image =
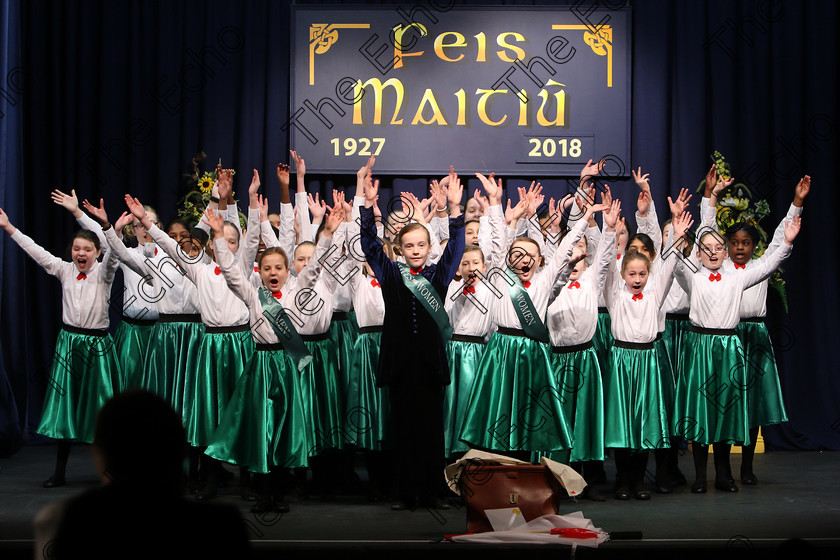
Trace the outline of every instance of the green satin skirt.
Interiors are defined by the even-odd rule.
[[[352,354],[348,392],[346,403],[344,424],[347,443],[366,450],[381,450],[384,442],[389,441],[389,429],[390,405],[387,387],[376,387],[376,372],[378,364],[381,340],[381,332],[359,333]]]
[[[656,349],[639,350],[613,346],[610,352],[609,367],[604,378],[605,414],[605,446],[611,448],[625,448],[635,450],[646,450],[670,447],[670,427],[663,386],[673,382],[666,368],[667,362]]]
[[[36,431],[46,437],[93,443],[96,419],[102,405],[120,390],[121,378],[115,344],[110,334],[103,337],[72,333],[62,329],[57,339],[40,422]]]
[[[471,391],[474,384],[478,367],[485,349],[485,345],[474,342],[458,341],[450,341],[446,344],[450,373],[450,384],[444,387],[444,428],[445,456],[450,457],[454,453],[466,452],[470,447],[458,439],[466,414]]]
[[[137,389],[142,387],[145,368],[144,364],[150,338],[154,325],[134,325],[122,320],[115,333],[114,337],[122,379],[122,390]]]
[[[667,429],[671,435],[675,435],[673,427],[674,410],[676,398],[676,374],[671,361],[664,337],[654,342],[654,348],[657,354],[658,362],[660,369],[663,399],[663,403],[665,407],[668,420]]]
[[[592,340],[598,358],[600,370],[602,375],[607,371],[609,361],[609,354],[614,340],[611,333],[611,319],[609,313],[603,312],[599,312],[595,333]]]
[[[206,452],[211,457],[225,462],[247,467],[250,472],[269,473],[272,467],[293,468],[307,466],[307,454],[312,445],[307,441],[306,422],[299,383],[299,376],[292,358],[284,350],[259,350],[253,354],[236,384],[236,388],[224,412],[220,423]]]
[[[674,420],[675,433],[690,441],[694,441],[706,445],[719,442],[741,445],[749,443],[749,431],[746,393],[747,379],[740,339],[734,335],[711,335],[695,333],[690,330],[684,333],[680,370],[678,374]]]
[[[736,330],[743,346],[747,373],[747,405],[748,423],[751,428],[784,422],[788,420],[786,415],[773,347],[766,325],[762,322],[740,322]]]
[[[145,358],[145,369],[141,387],[159,396],[171,404],[174,410],[186,420],[183,416],[185,397],[185,381],[188,375],[193,375],[197,368],[199,348],[204,335],[204,324],[199,322],[157,322],[152,329]]]
[[[498,451],[558,451],[572,447],[572,432],[565,419],[561,398],[562,394],[549,364],[549,349],[547,345],[525,337],[502,334],[495,332],[490,339],[480,361],[459,439],[472,447]]]
[[[358,328],[355,322],[348,313],[348,318],[344,320],[336,320],[332,321],[328,331],[329,339],[334,348],[337,348],[338,353],[340,380],[341,378],[341,386],[345,400],[348,394],[351,371],[352,356],[357,337],[359,336]]]
[[[183,416],[189,443],[195,447],[206,447],[211,443],[222,416],[234,392],[238,380],[245,369],[245,365],[256,350],[251,333],[245,332],[204,334],[199,348],[196,369],[187,372],[185,380]]]
[[[684,333],[689,330],[691,325],[690,321],[682,319],[666,319],[665,326],[665,331],[663,332],[662,341],[664,345],[671,364],[671,368],[675,375],[679,372],[679,364],[683,343]]]
[[[313,358],[300,374],[307,433],[307,440],[312,444],[308,454],[309,458],[329,449],[340,449],[346,441],[343,422],[344,410],[340,380],[337,349],[333,346],[330,340],[326,339],[316,341],[304,341]]]
[[[568,425],[572,426],[574,443],[569,457],[552,454],[550,458],[561,457],[567,462],[605,460],[604,427],[604,399],[603,384],[597,355],[593,347],[581,351],[562,353],[550,352],[551,366],[563,395],[563,411]]]

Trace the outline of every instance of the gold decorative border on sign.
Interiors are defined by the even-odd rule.
[[[338,29],[361,29],[370,28],[370,24],[311,24],[309,31],[309,85],[314,85],[314,58],[315,54],[325,54],[330,48],[338,39]]]
[[[612,87],[613,62],[612,29],[610,25],[604,25],[594,28],[592,26],[579,24],[575,25],[552,25],[552,29],[560,29],[587,30],[584,34],[584,40],[590,47],[595,54],[607,57],[607,87]]]

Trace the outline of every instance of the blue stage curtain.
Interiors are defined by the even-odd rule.
[[[0,208],[12,215],[18,215],[22,206],[23,162],[23,133],[21,109],[25,92],[24,72],[21,66],[20,33],[20,0],[0,0],[0,139]],[[0,457],[11,455],[20,447],[22,439],[22,424],[27,420],[19,415],[15,394],[24,398],[29,392],[26,381],[26,368],[18,358],[25,358],[25,354],[12,352],[23,340],[20,330],[20,320],[25,314],[25,307],[18,290],[22,290],[22,255],[11,246],[16,244],[4,234],[0,249],[0,324],[4,334],[0,339]]]
[[[52,188],[76,188],[81,198],[103,199],[114,216],[123,209],[122,196],[126,191],[157,207],[163,221],[170,220],[183,189],[181,175],[190,171],[190,160],[200,149],[208,153],[207,170],[219,158],[240,171],[234,186],[244,192],[251,169],[257,167],[273,205],[280,198],[273,169],[279,161],[289,161],[287,134],[280,129],[289,117],[289,42],[291,3],[278,1],[57,2],[4,0],[3,64],[26,69],[31,80],[16,106],[3,102],[2,205],[16,224],[50,250],[61,254],[76,224],[48,199]],[[770,448],[840,449],[840,367],[831,345],[838,339],[837,259],[823,249],[835,238],[824,230],[836,221],[837,193],[831,182],[838,152],[837,131],[838,6],[835,2],[768,0],[670,2],[666,0],[638,0],[633,3],[632,161],[625,165],[650,171],[660,217],[667,218],[667,195],[675,196],[681,186],[695,190],[711,163],[709,156],[715,148],[725,154],[735,174],[774,209],[763,224],[771,230],[786,211],[798,178],[809,172],[815,188],[806,204],[803,230],[785,267],[790,313],[785,315],[775,292],[768,295],[768,325],[774,338],[790,423],[764,431]],[[59,327],[60,299],[57,283],[38,269],[4,238],[2,249],[2,357],[26,428],[37,422],[48,360]],[[383,202],[401,190],[424,194],[430,178],[382,177]],[[632,226],[637,187],[629,180],[611,183]],[[310,187],[325,196],[333,186],[353,189],[355,177],[311,176]],[[566,181],[543,180],[548,196],[560,196]],[[593,2],[554,2],[558,11]],[[530,5],[536,2],[489,2],[485,4]],[[465,179],[479,170],[458,170]],[[508,191],[529,180],[508,183]],[[407,3],[382,1],[397,8]],[[117,317],[121,297],[114,297]]]

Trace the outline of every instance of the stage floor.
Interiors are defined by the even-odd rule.
[[[710,481],[708,494],[694,496],[685,485],[669,495],[654,495],[649,502],[613,500],[608,487],[599,487],[611,497],[605,502],[565,499],[561,503],[560,514],[580,511],[605,531],[642,531],[642,541],[609,541],[597,551],[578,549],[578,554],[608,556],[613,552],[643,548],[648,551],[703,550],[727,551],[776,548],[788,538],[806,539],[824,552],[840,547],[840,452],[776,452],[756,456],[755,471],[760,480],[759,486],[743,487],[735,495],[715,491]],[[242,512],[258,554],[277,549],[300,551],[308,549],[350,549],[376,556],[375,552],[398,549],[437,554],[472,549],[461,544],[430,544],[449,534],[464,532],[466,515],[462,506],[446,511],[425,510],[391,512],[389,502],[369,502],[360,497],[339,497],[335,502],[305,501],[291,502],[291,512],[281,516],[250,514],[250,505],[238,498],[238,485],[220,490],[218,501],[235,505]],[[31,520],[41,507],[53,501],[64,499],[99,484],[88,447],[74,447],[67,470],[68,486],[44,490],[40,483],[50,475],[56,458],[54,445],[25,447],[12,458],[0,459],[0,548],[16,552],[15,557],[31,557],[32,532]],[[693,471],[690,453],[680,457],[681,470],[691,479]],[[732,454],[732,472],[739,472],[740,456]],[[614,476],[614,465],[608,460],[606,470],[611,480]],[[714,475],[710,457],[709,476]]]

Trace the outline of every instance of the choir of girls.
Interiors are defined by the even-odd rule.
[[[581,173],[580,189],[537,214],[545,199],[538,184],[519,189],[520,202],[502,207],[502,180],[476,173],[482,187],[461,206],[463,189],[455,172],[431,184],[427,200],[402,192],[402,209],[383,217],[378,208],[378,181],[372,180],[373,157],[358,171],[353,199],[333,190],[333,207],[305,193],[305,160],[292,151],[297,177],[294,207],[291,203],[288,166],[279,164],[280,214],[269,214],[256,169],[248,189],[247,229],[241,230],[230,171],[219,168],[211,200],[197,229],[178,219],[164,228],[153,209],[126,194],[127,209],[112,226],[104,205],[79,204],[75,193],[52,192],[53,202],[69,210],[82,228],[72,239],[69,263],[49,253],[13,226],[0,208],[0,225],[39,265],[62,282],[62,322],[38,432],[59,441],[56,468],[45,487],[63,486],[71,442],[92,442],[96,412],[116,392],[140,388],[162,395],[182,417],[191,449],[188,478],[199,499],[211,499],[228,474],[221,463],[239,466],[243,498],[256,501],[254,511],[288,511],[283,496],[312,470],[313,483],[323,496],[332,496],[358,450],[365,458],[374,499],[393,495],[396,509],[423,507],[446,508],[442,471],[444,464],[474,447],[533,461],[543,454],[574,465],[590,483],[583,497],[605,499],[593,485],[604,481],[603,461],[610,455],[616,460],[616,499],[651,499],[643,481],[650,450],[655,451],[655,491],[667,494],[686,479],[677,466],[677,448],[690,441],[695,469],[692,492],[705,493],[709,444],[714,447],[715,489],[738,491],[729,463],[730,445],[742,445],[741,484],[757,484],[752,465],[758,427],[788,420],[765,322],[767,279],[790,253],[811,179],[806,175],[796,187],[794,201],[761,258],[753,258],[759,235],[753,224],[736,223],[721,236],[714,227],[717,196],[728,184],[709,169],[694,238],[687,190],[669,202],[672,218],[660,227],[647,174],[632,172],[639,191],[635,234],[629,235],[620,203],[605,186],[598,204],[590,181],[603,167],[590,161]],[[125,280],[122,320],[113,339],[109,333],[108,302],[117,269]],[[125,243],[126,226],[131,226],[136,243]]]

